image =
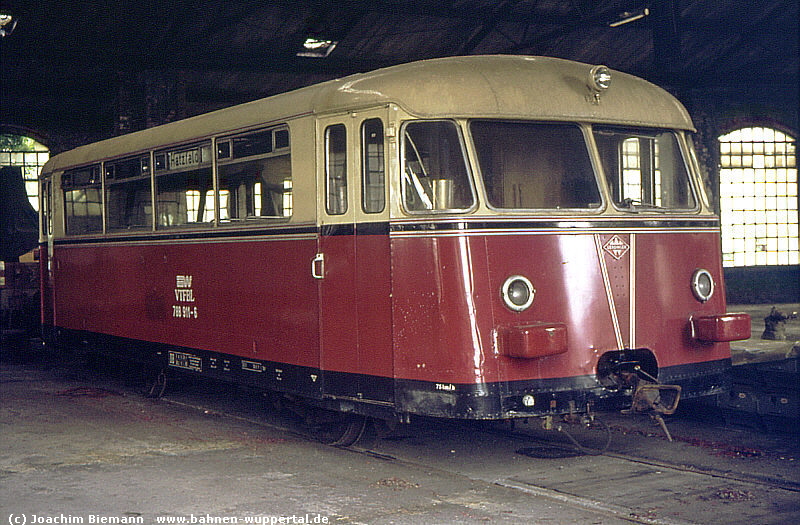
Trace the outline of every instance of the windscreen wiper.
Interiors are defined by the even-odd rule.
[[[631,198],[625,198],[619,203],[619,207],[624,210],[632,212],[645,211],[667,211],[668,209],[662,206],[656,205],[657,204],[644,203],[640,200]]]

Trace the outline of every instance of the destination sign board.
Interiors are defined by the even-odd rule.
[[[170,170],[199,166],[201,163],[201,155],[200,148],[193,148],[195,149],[181,151],[171,152],[168,153],[168,164]]]

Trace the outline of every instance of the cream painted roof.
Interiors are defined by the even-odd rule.
[[[80,147],[53,157],[42,170],[46,173],[109,158],[274,122],[284,121],[300,115],[326,113],[390,103],[396,104],[408,112],[421,117],[512,118],[625,124],[685,129],[693,129],[691,118],[679,101],[662,89],[640,78],[613,70],[610,88],[601,94],[599,104],[594,104],[588,82],[592,65],[552,58],[505,55],[440,58],[404,64],[339,79]]]

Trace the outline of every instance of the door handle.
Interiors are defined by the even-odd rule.
[[[311,267],[311,273],[314,279],[324,279],[324,253],[317,253],[312,260]]]

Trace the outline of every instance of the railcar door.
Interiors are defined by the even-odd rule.
[[[46,244],[40,243],[40,271],[39,275],[40,281],[40,319],[42,330],[49,332],[42,335],[48,338],[51,336],[50,331],[54,325],[54,316],[52,270],[53,257],[52,204],[52,174],[42,181],[40,205],[40,240],[46,240]]]
[[[386,108],[323,118],[318,121],[319,211],[320,223],[318,249],[312,270],[319,283],[320,299],[321,363],[324,395],[388,406],[393,400],[393,385],[388,216],[385,143]]]

